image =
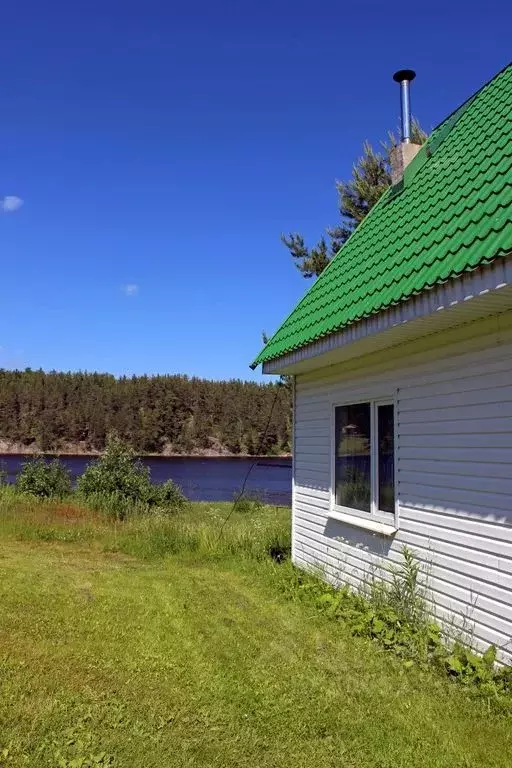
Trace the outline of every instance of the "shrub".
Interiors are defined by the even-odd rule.
[[[40,457],[24,463],[16,478],[15,487],[18,492],[35,496],[41,498],[62,498],[71,492],[71,479],[68,469],[57,459],[50,462]]]
[[[149,468],[136,458],[131,448],[125,444],[115,435],[109,435],[104,453],[99,458],[89,464],[77,484],[78,493],[94,507],[109,513],[119,519],[123,519],[131,512],[145,512],[151,507],[160,507],[168,511],[183,507],[186,500],[178,486],[170,480],[159,486],[151,484]]]
[[[188,502],[180,487],[172,480],[170,478],[162,484],[153,487],[153,497],[156,504],[164,508],[182,509],[186,506]]]
[[[233,511],[244,514],[258,512],[263,508],[263,503],[256,495],[248,492],[236,494],[233,505]]]
[[[126,445],[115,435],[109,435],[104,453],[99,458],[88,465],[78,481],[77,488],[80,494],[86,499],[94,495],[111,496],[118,496],[128,500],[147,502],[151,494],[151,488],[149,468],[143,465],[140,461],[135,459],[132,449]]]

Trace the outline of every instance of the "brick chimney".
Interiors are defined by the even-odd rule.
[[[421,145],[411,142],[410,84],[416,75],[414,71],[404,69],[396,72],[393,76],[394,81],[400,83],[401,103],[401,139],[399,144],[391,149],[390,154],[391,174],[392,184],[396,184],[402,179],[405,169],[415,156],[421,147]]]

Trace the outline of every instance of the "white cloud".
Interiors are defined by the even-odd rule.
[[[129,284],[125,284],[121,286],[121,289],[125,296],[130,297],[137,295],[139,291],[139,287],[137,284],[131,283]]]
[[[13,212],[17,210],[22,206],[24,201],[20,198],[16,196],[12,195],[8,195],[0,199],[0,208],[3,212],[8,213]]]

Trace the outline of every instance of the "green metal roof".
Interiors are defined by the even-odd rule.
[[[265,346],[253,365],[274,359],[392,306],[451,278],[512,252],[512,64],[507,67],[436,128],[406,170],[402,181],[387,191]]]

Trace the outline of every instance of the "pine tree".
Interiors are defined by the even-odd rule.
[[[326,230],[326,236],[322,236],[318,243],[313,248],[308,248],[302,235],[298,233],[291,233],[287,236],[281,234],[281,240],[289,250],[299,271],[307,278],[320,275],[350,236],[391,184],[389,154],[392,147],[396,145],[397,141],[393,133],[389,133],[388,143],[382,143],[382,152],[376,152],[367,140],[363,146],[363,154],[353,167],[352,178],[348,181],[337,181],[338,205],[342,222]],[[413,119],[411,129],[411,138],[414,143],[423,144],[428,136],[421,127],[418,121]]]
[[[12,442],[21,442],[35,451],[54,451],[75,446],[77,450],[104,449],[107,434],[114,431],[138,453],[159,453],[165,449],[185,453],[209,450],[227,450],[236,453],[257,451],[271,408],[273,415],[264,450],[276,453],[282,445],[289,445],[291,393],[285,386],[278,386],[279,398],[276,402],[276,384],[235,381],[209,381],[180,375],[170,376],[139,376],[115,378],[109,374],[86,373],[64,373],[36,371],[9,371],[0,369],[0,439]]]

